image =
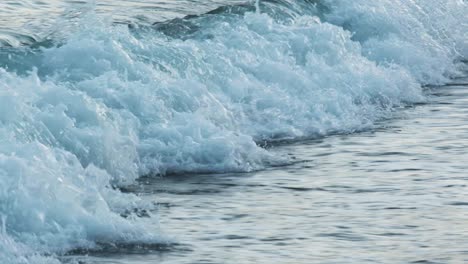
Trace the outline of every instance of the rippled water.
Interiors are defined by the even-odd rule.
[[[1,1],[0,5],[0,263],[17,264],[182,263],[468,263],[467,185],[468,153],[468,72],[467,67],[468,45],[468,3],[460,0],[368,0],[344,1],[336,0],[192,1]]]
[[[35,40],[40,40],[48,37],[52,34],[61,32],[64,26],[72,22],[76,22],[77,18],[91,10],[100,16],[109,18],[111,16],[114,23],[128,23],[151,24],[159,21],[163,21],[192,14],[201,14],[222,5],[231,4],[245,3],[245,0],[180,0],[174,1],[152,0],[91,0],[49,0],[45,1],[31,0],[25,0],[21,1],[13,0],[9,0],[0,2],[0,45],[12,45],[17,46],[23,44],[29,44]]]

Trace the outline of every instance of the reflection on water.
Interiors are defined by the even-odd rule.
[[[121,248],[111,254],[103,252],[80,258],[86,263],[186,263],[466,263],[468,259],[468,213],[467,185],[468,155],[468,86],[465,80],[458,80],[459,85],[435,88],[430,103],[402,111],[397,119],[383,123],[379,129],[359,134],[332,137],[276,147],[274,151],[291,154],[305,161],[289,166],[248,174],[204,175],[173,176],[154,180],[144,179],[131,190],[150,200],[158,201],[162,228],[179,243],[164,250],[148,250],[143,254],[137,250]]]

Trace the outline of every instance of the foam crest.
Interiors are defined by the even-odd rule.
[[[353,32],[353,39],[362,43],[364,56],[380,63],[394,63],[405,67],[421,84],[438,84],[447,82],[447,78],[455,76],[459,73],[454,65],[454,61],[468,56],[467,50],[466,31],[468,20],[465,14],[468,10],[467,5],[464,1],[454,0],[447,1],[441,0],[426,1],[422,0],[410,1],[354,1],[350,3],[333,0],[325,0],[325,5],[329,6],[330,12],[324,15],[326,21],[342,27]]]

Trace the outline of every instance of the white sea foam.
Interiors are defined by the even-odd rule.
[[[394,1],[390,0],[374,1],[359,0],[346,3],[338,0],[325,0],[326,5],[332,6],[330,13],[325,16],[327,21],[350,30],[354,33],[353,39],[361,42],[363,47],[363,55],[380,63],[385,62],[395,63],[404,67],[422,84],[431,84],[447,82],[447,77],[457,74],[453,64],[455,58],[468,56],[467,30],[468,26],[468,20],[465,15],[468,10],[465,1],[461,0],[447,1],[443,0],[421,1]]]
[[[266,13],[212,14],[192,19],[193,31],[175,38],[153,29],[130,29],[126,26],[112,26],[91,14],[83,19],[76,30],[64,43],[23,57],[22,65],[30,65],[31,71],[15,73],[14,67],[0,68],[0,214],[4,222],[0,238],[0,258],[23,263],[55,263],[55,259],[39,255],[62,253],[75,248],[90,248],[99,243],[156,243],[158,233],[137,217],[122,218],[119,214],[146,206],[135,195],[122,193],[112,187],[130,184],[141,174],[158,173],[250,171],[286,161],[258,146],[258,142],[321,136],[333,133],[347,133],[372,127],[375,121],[389,116],[396,107],[425,100],[420,84],[440,83],[456,73],[456,60],[467,56],[465,5],[463,1],[329,1],[322,1],[329,10],[323,14],[297,15],[294,19],[278,22]],[[168,26],[177,29],[176,21]]]

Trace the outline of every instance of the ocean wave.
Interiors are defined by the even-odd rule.
[[[466,58],[466,4],[462,1],[327,1],[262,1],[257,11],[253,5],[227,6],[205,14],[168,21],[148,26],[113,24],[91,12],[83,16],[65,39],[54,43],[47,41],[19,48],[3,48],[0,52],[0,212],[4,227],[0,235],[0,259],[19,259],[17,263],[43,263],[56,260],[40,255],[59,254],[75,248],[91,248],[100,243],[155,243],[160,239],[146,219],[137,216],[121,217],[134,208],[151,207],[132,194],[123,194],[116,187],[132,184],[140,175],[182,173],[252,171],[289,161],[259,146],[267,142],[349,133],[371,128],[377,120],[389,117],[396,108],[426,100],[421,85],[443,83],[458,74],[457,62]]]

